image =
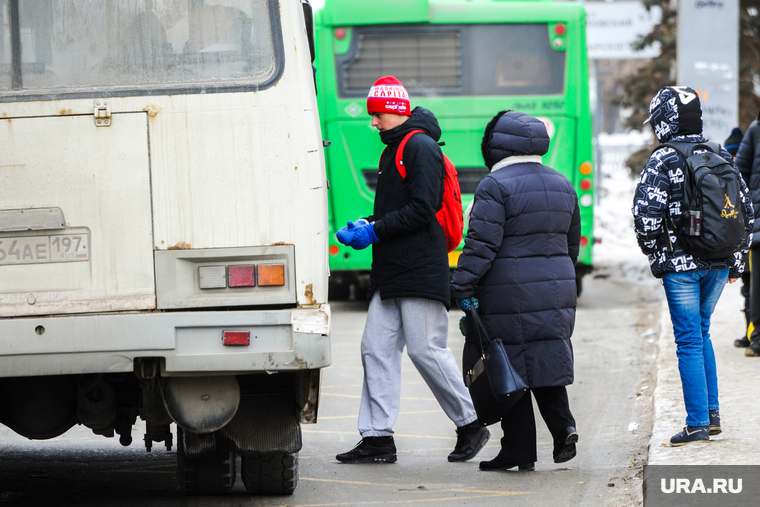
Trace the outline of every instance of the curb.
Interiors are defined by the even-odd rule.
[[[738,283],[726,286],[711,319],[711,338],[715,352],[718,377],[719,399],[723,433],[711,438],[710,443],[697,443],[675,448],[667,447],[670,437],[682,429],[686,418],[672,326],[666,300],[662,301],[661,328],[657,341],[657,356],[653,373],[655,385],[653,393],[653,427],[648,449],[647,465],[755,465],[760,463],[760,450],[753,431],[760,419],[760,412],[753,394],[760,390],[760,358],[745,358],[743,350],[733,347],[733,341],[743,333],[745,324],[742,314],[743,302]]]

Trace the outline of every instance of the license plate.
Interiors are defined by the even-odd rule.
[[[0,265],[27,264],[89,261],[89,234],[63,234],[61,235],[52,235],[9,237],[0,238]]]

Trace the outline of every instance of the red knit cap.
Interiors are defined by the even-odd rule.
[[[411,116],[411,111],[409,95],[401,82],[393,76],[386,76],[378,79],[370,89],[367,100],[367,111],[369,114],[376,113],[393,113],[407,116]]]

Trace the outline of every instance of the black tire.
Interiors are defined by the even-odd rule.
[[[248,493],[254,495],[291,495],[296,489],[298,477],[298,453],[267,453],[255,455],[241,455],[241,477]]]
[[[236,476],[236,457],[234,452],[225,451],[217,449],[214,453],[206,454],[195,457],[189,457],[185,454],[184,445],[183,430],[178,427],[177,450],[177,479],[181,490],[185,493],[191,495],[217,495],[227,493],[232,489]]]

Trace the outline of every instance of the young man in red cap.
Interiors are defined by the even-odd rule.
[[[412,361],[447,415],[457,425],[457,444],[448,461],[465,461],[473,458],[487,442],[490,432],[479,426],[474,408],[452,353],[448,346],[449,272],[446,239],[435,214],[442,207],[444,170],[443,156],[437,142],[442,132],[435,117],[430,111],[420,107],[411,110],[408,92],[396,77],[389,76],[378,79],[368,94],[367,108],[386,148],[381,157],[373,215],[349,224],[337,233],[338,241],[359,250],[372,244],[373,256],[369,293],[370,303],[361,346],[364,377],[358,427],[362,439],[354,449],[336,457],[343,463],[393,463],[397,460],[392,428],[399,413],[402,353],[405,346]],[[400,141],[415,128],[425,132],[411,137],[404,148],[403,161],[407,173],[405,178],[397,171],[395,159]]]

